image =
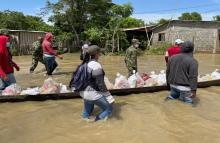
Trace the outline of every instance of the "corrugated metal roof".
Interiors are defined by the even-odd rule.
[[[37,33],[47,33],[44,31],[34,31],[22,30],[8,30],[11,32],[24,32]]]
[[[158,25],[152,28],[152,30],[154,30],[165,25],[175,23],[175,22],[178,23],[190,24],[194,23],[203,24],[219,24],[220,26],[220,21],[202,21],[188,20],[172,20],[170,21],[169,21],[163,24]]]
[[[153,25],[149,26],[144,27],[146,26],[141,27],[129,28],[122,29],[122,31],[139,31],[144,30],[145,32],[145,29],[151,29],[155,26]]]

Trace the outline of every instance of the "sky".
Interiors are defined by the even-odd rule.
[[[134,12],[132,16],[133,17],[144,20],[146,23],[151,22],[149,21],[154,22],[162,18],[169,19],[176,19],[184,12],[193,12],[195,11],[201,13],[203,17],[203,20],[212,20],[212,17],[216,15],[220,15],[220,0],[113,0],[114,3],[119,4],[131,3],[134,8]],[[6,10],[17,11],[23,12],[26,15],[37,15],[40,11],[40,9],[44,7],[46,3],[46,0],[8,0],[3,3],[1,3],[0,7],[0,11]],[[47,20],[47,16],[42,18],[46,21]],[[49,0],[53,2],[59,1],[57,0]]]

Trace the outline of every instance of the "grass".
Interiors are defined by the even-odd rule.
[[[148,51],[147,49],[145,52],[145,54],[154,55],[164,55],[167,49],[168,48],[172,46],[172,44],[170,43],[165,42],[165,43],[156,44],[150,47]]]

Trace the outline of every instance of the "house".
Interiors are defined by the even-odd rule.
[[[187,21],[173,20],[166,23],[153,28],[152,31],[152,38],[151,43],[152,45],[165,42],[169,42],[173,44],[175,40],[175,39],[179,38],[185,41],[189,40],[193,42],[195,46],[195,51],[200,52],[206,52],[215,53],[220,52],[220,47],[219,43],[220,39],[220,22],[212,21]]]
[[[27,55],[32,53],[33,52],[33,48],[32,45],[34,41],[36,41],[39,36],[44,37],[45,33],[44,31],[35,31],[19,30],[9,30],[9,34],[12,35],[12,36],[14,40],[13,44],[14,48],[16,51],[18,55]]]
[[[156,27],[152,25],[150,26],[138,27],[132,28],[128,28],[121,30],[125,32],[127,36],[127,39],[130,43],[131,41],[131,40],[135,38],[135,39],[139,39],[141,41],[147,41],[146,45],[144,46],[150,45],[150,38],[152,34],[152,28]]]

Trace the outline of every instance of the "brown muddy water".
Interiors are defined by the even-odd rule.
[[[164,98],[169,94],[167,91],[161,92],[133,95],[122,97],[116,97],[116,102],[113,114],[111,118],[105,122],[87,123],[81,119],[81,112],[83,105],[81,99],[66,100],[58,101],[31,102],[15,103],[0,103],[0,143],[89,143],[93,142],[98,143],[147,143],[145,142],[158,143],[220,143],[220,87],[210,87],[212,88],[199,89],[197,103],[195,107],[190,106],[177,101],[164,102]],[[14,59],[21,67],[21,72],[16,72],[16,76],[18,84],[24,87],[39,86],[43,84],[44,76],[43,67],[40,63],[34,74],[30,75],[28,71],[31,61],[31,56],[14,57]],[[54,78],[59,82],[68,84],[72,72],[80,62],[78,54],[66,54],[63,61],[59,60],[59,68],[56,72]],[[101,61],[108,77],[113,81],[116,73],[119,72],[123,74],[127,73],[122,57],[112,57],[106,56],[101,58]],[[139,58],[139,72],[149,72],[153,70],[158,71],[165,69],[164,56],[143,56]],[[220,67],[220,55],[199,54],[195,56],[199,62],[199,72],[202,74],[208,73]]]

